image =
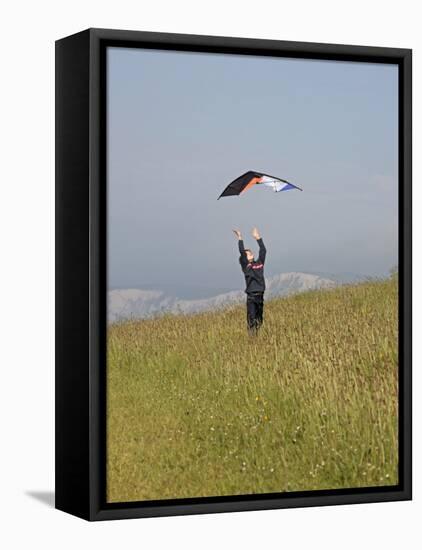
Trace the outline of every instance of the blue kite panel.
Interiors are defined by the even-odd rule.
[[[290,184],[286,184],[280,191],[284,191],[288,190],[293,189],[296,187]]]

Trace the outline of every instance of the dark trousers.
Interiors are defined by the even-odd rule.
[[[247,309],[247,323],[249,332],[256,333],[259,328],[262,324],[263,320],[264,294],[263,292],[259,292],[255,293],[248,293],[246,305]]]

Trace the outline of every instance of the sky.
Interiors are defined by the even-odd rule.
[[[398,72],[397,65],[122,48],[108,48],[107,108],[108,288],[151,288],[165,290],[180,297],[204,297],[244,286],[233,228],[241,228],[246,246],[257,249],[250,230],[257,225],[267,247],[266,276],[292,271],[383,276],[398,262]],[[216,199],[231,180],[248,170],[260,171],[284,178],[304,189],[277,193],[264,186],[254,187],[241,196]]]

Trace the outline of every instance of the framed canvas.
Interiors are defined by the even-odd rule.
[[[56,41],[56,508],[89,520],[96,520],[404,500],[411,499],[411,52],[404,49],[99,29],[90,29]]]

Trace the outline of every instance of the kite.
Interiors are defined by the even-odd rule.
[[[292,189],[298,189],[302,191],[302,189],[285,180],[266,174],[254,171],[248,171],[232,181],[224,190],[218,198],[219,199],[225,196],[230,196],[239,195],[255,185],[262,184],[273,189],[275,192],[286,191]]]

